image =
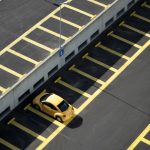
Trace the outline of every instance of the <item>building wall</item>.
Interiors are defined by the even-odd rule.
[[[112,24],[117,18],[118,20],[117,14],[123,7],[126,12],[128,9],[128,4],[133,1],[133,5],[139,0],[116,0],[112,6],[107,10],[104,11],[96,17],[96,19],[91,21],[86,27],[75,35],[74,36],[69,42],[64,45],[64,55],[60,57],[58,52],[57,52],[51,57],[47,58],[44,63],[40,65],[31,72],[21,81],[15,85],[14,86],[10,91],[1,97],[0,102],[0,119],[1,119],[12,110],[30,94],[38,88],[39,87],[35,88],[32,86],[38,81],[43,78],[44,78],[39,86],[40,85],[44,83],[49,77],[48,76],[48,72],[54,68],[55,67],[55,71],[65,65],[65,57],[69,55],[70,53],[74,51],[75,56],[79,51],[78,46],[82,44],[86,40],[88,45],[91,41],[91,35],[97,31],[97,36],[105,30],[105,29],[110,26],[105,27],[106,22],[113,18]],[[56,68],[57,64],[59,68]]]

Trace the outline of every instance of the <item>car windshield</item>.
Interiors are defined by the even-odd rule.
[[[40,100],[41,102],[47,99],[50,95],[51,94],[46,94],[44,95],[40,98]]]
[[[67,103],[64,101],[62,101],[58,106],[59,109],[63,112],[67,110],[69,106],[68,103]]]

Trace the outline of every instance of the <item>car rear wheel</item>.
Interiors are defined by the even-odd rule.
[[[56,116],[56,120],[60,122],[63,122],[62,118],[58,116]]]
[[[34,107],[39,110],[40,110],[40,107],[36,104],[35,103]]]

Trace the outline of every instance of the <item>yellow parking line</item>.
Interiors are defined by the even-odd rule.
[[[3,94],[7,89],[1,86],[0,87],[0,90]]]
[[[81,29],[83,27],[72,22],[65,19],[61,18],[61,21],[76,28]],[[60,17],[53,15],[52,18],[53,18],[60,21]]]
[[[24,126],[16,121],[15,122],[15,118],[13,118],[7,123],[10,124],[20,129],[34,137],[44,142],[46,139],[45,137],[44,139],[44,137],[40,135],[28,128]]]
[[[150,23],[150,20],[147,18],[140,15],[136,13],[136,11],[133,12],[133,14],[132,12],[130,16],[133,16],[147,22]]]
[[[149,5],[145,2],[140,6],[145,7],[150,9],[150,5]]]
[[[82,58],[84,59],[85,58],[99,65],[104,67],[105,68],[110,70],[114,72],[118,72],[116,71],[118,70],[106,64],[102,63],[102,62],[95,59],[87,55],[89,54],[87,52]]]
[[[68,5],[63,5],[67,8],[73,10],[87,16],[91,18],[94,18],[96,16],[94,15],[93,15],[84,11],[81,10],[72,6]]]
[[[134,150],[134,149],[141,141],[149,145],[150,145],[150,141],[145,139],[146,138],[144,138],[147,133],[150,132],[150,123],[143,131],[135,140],[129,147],[127,150]]]
[[[4,145],[10,149],[13,150],[21,150],[19,148],[12,144],[8,142],[0,137],[0,143]]]
[[[52,53],[54,50],[42,44],[30,39],[26,37],[24,37],[23,40],[25,40],[25,41],[30,43],[45,50]]]
[[[109,48],[101,44],[101,42],[99,42],[99,43],[95,45],[95,47],[99,47],[103,49],[104,50],[109,52],[122,58],[127,60],[131,59],[129,57],[120,53]]]
[[[75,87],[74,87],[71,85],[61,80],[61,77],[59,77],[56,81],[55,79],[55,83],[58,83],[76,92],[86,97],[90,97],[91,95]]]
[[[144,137],[141,141],[150,146],[150,140],[149,140],[145,138]]]
[[[36,65],[40,62],[38,62],[22,54],[15,51],[11,49],[8,49],[7,51],[12,54],[17,56],[27,61]]]
[[[122,26],[134,31],[145,36],[149,37],[150,39],[150,34],[149,34],[138,29],[129,25],[125,24],[125,21],[123,21],[118,25],[121,26]]]
[[[126,62],[123,66],[118,69],[118,72],[117,72],[110,77],[105,83],[106,84],[104,84],[93,94],[76,110],[76,115],[74,117],[76,116],[82,111],[94,100],[95,100],[96,97],[101,94],[102,91],[112,82],[128,67],[145,49],[150,45],[150,40],[144,44],[141,49],[134,54],[131,58],[131,59]],[[36,148],[36,150],[40,150],[42,149],[53,139],[64,129],[64,127],[60,127],[56,130],[57,131],[52,133],[54,134],[52,134],[40,145]],[[71,121],[71,120],[65,124],[67,127],[67,123],[68,125]]]
[[[77,68],[75,68],[75,65],[73,65],[68,69],[71,70],[79,74],[80,74],[85,77],[96,82],[100,84],[104,84],[104,81],[101,80],[95,77],[94,77],[87,73],[82,71]]]
[[[112,32],[114,31],[112,31],[106,35],[109,36],[110,36],[115,38],[126,43],[135,47],[139,49],[141,48],[141,46],[126,39],[117,35]]]
[[[19,78],[21,78],[25,75],[20,74],[13,70],[7,67],[0,64],[0,69],[1,69]]]
[[[24,110],[28,110],[37,115],[45,119],[46,120],[51,122],[60,127],[65,125],[61,123],[56,120],[55,120],[52,118],[37,110],[30,106],[32,104],[27,105],[24,109]]]
[[[53,35],[60,38],[60,34],[53,31],[42,26],[38,26],[39,29]],[[66,37],[62,35],[61,34],[61,38],[65,40],[68,40],[68,37]]]
[[[95,0],[87,0],[90,2],[103,7],[106,8],[110,5],[106,5]]]
[[[16,44],[24,38],[22,37],[25,37],[33,31],[39,26],[49,19],[49,18],[61,10],[60,9],[59,7],[57,8],[52,12],[45,17],[32,27],[28,30],[15,40],[7,46],[1,51],[0,52],[0,56],[2,54],[9,49],[10,49]],[[61,6],[62,9],[64,6]]]
[[[144,44],[141,49],[134,54],[131,58],[132,59],[130,59],[123,65],[121,65],[123,66],[119,68],[117,72],[112,75],[105,83],[106,84],[104,84],[93,94],[92,95],[89,99],[84,102],[77,110],[77,114],[78,114],[88,106],[99,94],[101,94],[102,91],[112,82],[128,67],[144,50],[150,45],[150,40]],[[132,149],[127,149],[130,150]]]

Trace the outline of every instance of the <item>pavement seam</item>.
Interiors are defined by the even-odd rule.
[[[111,93],[106,90],[103,90],[103,92],[109,95],[110,95],[119,101],[127,105],[132,108],[145,115],[149,117],[150,117],[150,114],[145,112],[137,107],[136,107],[133,105],[132,105],[121,98],[119,98],[119,97],[114,95],[114,94]]]

